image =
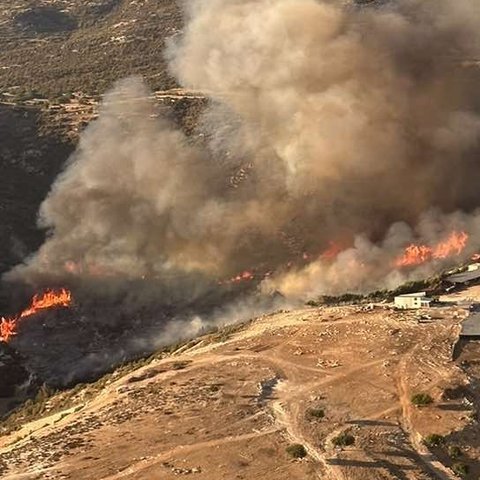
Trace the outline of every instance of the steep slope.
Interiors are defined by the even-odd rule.
[[[119,371],[97,387],[78,387],[66,404],[61,394],[48,401],[42,418],[25,419],[19,431],[4,435],[1,440],[2,479],[58,478],[111,480],[157,478],[173,479],[180,475],[190,475],[199,479],[244,478],[268,478],[395,479],[456,478],[451,470],[432,457],[422,441],[431,434],[447,435],[453,432],[460,438],[467,425],[475,426],[471,409],[461,398],[445,399],[442,393],[460,386],[469,389],[467,377],[450,358],[459,331],[458,323],[465,313],[455,307],[438,309],[435,322],[418,323],[418,313],[400,313],[383,306],[370,310],[353,306],[283,312],[263,317],[222,335],[202,337],[169,355],[154,359],[128,373]],[[308,454],[304,460],[293,460],[285,450],[290,444],[303,444]],[[412,405],[410,397],[419,392],[431,394],[434,404],[419,408]],[[353,446],[336,446],[346,434],[353,436]],[[465,453],[464,460],[476,471],[475,458]],[[443,462],[450,466],[453,461],[444,455]]]

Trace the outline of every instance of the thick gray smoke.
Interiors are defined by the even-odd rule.
[[[192,276],[213,282],[253,268],[261,275],[274,271],[264,286],[293,296],[363,290],[395,285],[408,278],[425,275],[444,261],[438,259],[414,270],[396,267],[393,261],[412,240],[431,245],[444,241],[454,229],[471,235],[462,255],[472,254],[480,239],[480,219],[474,212],[479,205],[480,104],[476,98],[480,80],[476,60],[480,54],[480,3],[476,0],[404,0],[367,7],[324,0],[190,0],[186,5],[186,26],[180,38],[172,39],[168,54],[172,71],[184,88],[202,91],[214,100],[200,123],[209,143],[201,147],[164,120],[157,119],[147,91],[138,78],[123,81],[106,97],[99,120],[87,129],[77,151],[42,206],[39,221],[51,233],[38,254],[9,275],[34,281],[47,275],[113,275],[117,277],[169,279]],[[346,250],[333,261],[321,255],[332,240]]]

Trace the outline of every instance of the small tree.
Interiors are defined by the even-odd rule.
[[[308,409],[306,413],[307,418],[311,420],[316,419],[321,419],[325,417],[325,413],[323,409],[319,408],[310,408],[312,409]]]
[[[455,473],[461,477],[465,477],[468,475],[470,468],[469,470],[469,466],[463,463],[456,463],[454,464],[453,464],[452,468]]]
[[[454,460],[459,458],[462,454],[462,453],[461,449],[457,446],[449,446],[448,449],[448,453],[450,457],[450,458],[454,459]]]
[[[341,447],[351,446],[355,443],[355,439],[354,436],[345,432],[342,432],[341,434],[333,438],[332,441],[333,445]]]
[[[444,438],[442,435],[436,434],[430,434],[424,438],[424,442],[426,446],[433,447],[437,447],[443,444],[444,442]]]
[[[433,403],[433,399],[429,394],[425,393],[417,393],[411,397],[411,401],[413,405],[418,406],[424,406],[429,405]]]
[[[307,456],[307,452],[304,446],[300,444],[291,444],[293,445],[289,445],[286,449],[286,452],[294,458],[298,458],[297,459],[306,457]]]

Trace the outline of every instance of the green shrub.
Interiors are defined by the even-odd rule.
[[[320,302],[327,305],[334,305],[346,303],[357,303],[362,301],[365,297],[362,295],[356,294],[347,293],[337,296],[332,296],[326,295],[322,296],[317,300]]]
[[[182,370],[186,368],[189,364],[191,362],[187,361],[177,361],[179,362],[174,362],[172,365],[172,369],[175,370]]]
[[[464,477],[468,475],[470,468],[469,470],[469,466],[463,463],[456,463],[452,465],[452,468],[455,473],[461,477]]]
[[[355,443],[355,439],[353,435],[344,432],[339,435],[333,438],[332,441],[333,445],[341,447],[351,446]]]
[[[429,405],[433,403],[433,399],[429,394],[423,393],[417,393],[411,397],[411,401],[413,405],[418,406],[424,406]]]
[[[321,419],[325,417],[325,413],[323,409],[319,408],[312,408],[307,410],[307,415],[306,413],[307,418],[311,420],[314,419]]]
[[[70,98],[68,98],[65,96],[59,96],[53,100],[55,104],[65,104],[70,103]]]
[[[304,446],[300,444],[291,444],[293,445],[289,445],[286,449],[286,452],[294,458],[303,458],[307,456],[307,452]]]
[[[462,453],[461,449],[457,446],[449,446],[448,449],[448,453],[451,459],[458,459],[462,454]]]
[[[433,447],[437,447],[443,444],[444,442],[444,438],[442,435],[436,434],[430,434],[424,438],[424,442],[426,446]]]

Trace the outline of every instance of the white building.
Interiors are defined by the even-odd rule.
[[[406,294],[394,297],[394,304],[396,308],[403,309],[413,309],[426,308],[430,306],[431,299],[426,296],[426,292],[418,292],[416,293]]]

